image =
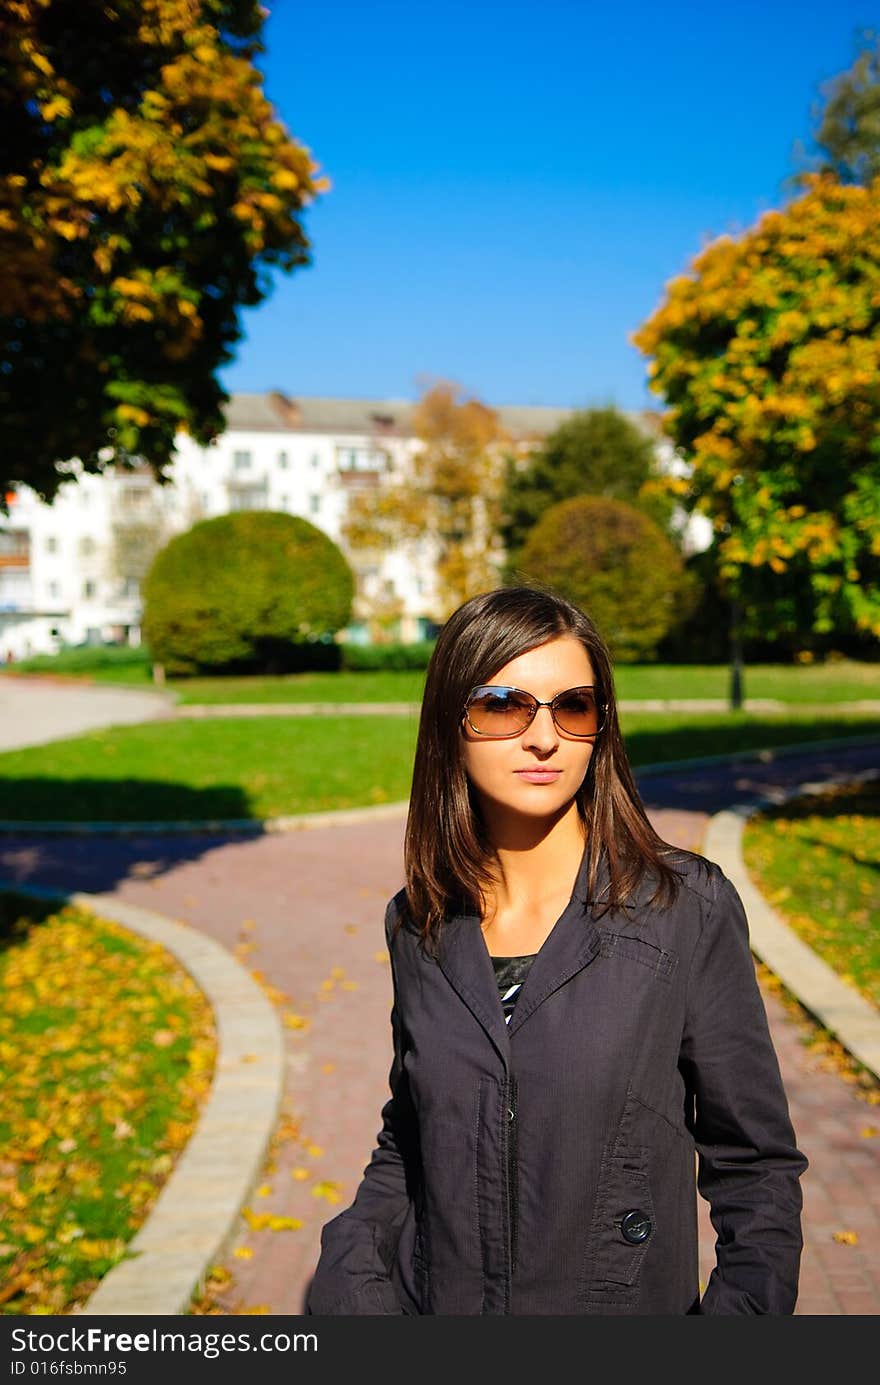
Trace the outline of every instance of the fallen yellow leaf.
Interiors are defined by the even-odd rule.
[[[857,1233],[851,1230],[833,1232],[833,1238],[835,1242],[850,1245],[857,1245],[859,1239]]]
[[[329,1180],[324,1180],[315,1184],[312,1188],[312,1195],[316,1197],[321,1197],[331,1203],[337,1203],[340,1199],[340,1195],[338,1189],[338,1184]]]
[[[235,1257],[244,1260],[252,1258],[253,1254],[253,1249],[245,1246],[239,1246],[234,1249],[233,1253]]]

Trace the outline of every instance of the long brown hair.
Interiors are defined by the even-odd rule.
[[[658,879],[651,900],[667,905],[675,898],[680,878],[663,857],[675,851],[651,827],[634,781],[619,728],[610,655],[600,634],[586,613],[549,588],[520,586],[495,589],[470,598],[451,615],[440,632],[427,669],[415,755],[404,848],[408,920],[433,950],[444,918],[452,910],[483,913],[486,894],[496,880],[492,865],[496,858],[471,795],[464,763],[461,730],[462,711],[469,690],[491,678],[512,659],[556,637],[573,636],[582,643],[594,670],[597,698],[606,705],[606,715],[575,802],[587,834],[589,892],[594,893],[600,861],[605,856],[609,877],[607,906],[616,908],[630,900],[648,871]]]

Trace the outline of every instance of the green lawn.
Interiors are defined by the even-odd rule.
[[[226,703],[386,701],[419,702],[424,684],[424,671],[391,671],[383,672],[352,672],[296,674],[280,677],[241,677],[169,679],[166,685],[182,703]],[[745,669],[744,684],[746,698],[771,698],[790,703],[824,703],[832,701],[880,699],[880,661],[872,664],[838,659],[822,665],[753,665]],[[643,665],[619,665],[615,673],[618,698],[628,700],[652,698],[728,698],[730,674],[724,665]],[[0,676],[29,672],[61,673],[106,682],[151,686],[150,667],[143,649],[73,650],[54,658],[43,657],[0,668]]]
[[[0,818],[11,820],[199,820],[259,818],[401,801],[408,798],[418,718],[414,713],[393,716],[319,716],[186,720],[121,727],[0,755]],[[760,717],[748,714],[684,715],[628,713],[621,720],[632,764],[636,765],[842,736],[880,735],[880,717]]]
[[[843,787],[819,798],[811,797],[767,811],[749,820],[744,831],[743,849],[747,868],[767,898],[808,945],[841,975],[851,980],[865,997],[880,1007],[880,781],[871,782],[857,789]]]
[[[183,704],[293,702],[421,701],[425,674],[421,671],[353,672],[299,674],[276,678],[239,678],[172,680],[169,685]],[[815,667],[767,666],[746,670],[745,691],[748,698],[772,698],[793,704],[872,699],[880,700],[880,665],[850,663]],[[729,698],[729,670],[711,666],[639,666],[619,666],[614,675],[618,700],[705,698]]]

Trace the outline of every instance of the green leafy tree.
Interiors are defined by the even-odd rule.
[[[78,457],[89,472],[140,454],[162,479],[180,429],[205,445],[222,430],[225,395],[216,377],[239,337],[238,310],[260,303],[269,290],[272,269],[291,270],[310,258],[300,212],[324,186],[308,150],[291,139],[265,96],[256,64],[266,10],[251,0],[5,0],[0,31],[0,409],[3,420],[0,507],[13,484],[25,483],[50,502],[63,478],[56,464]]]
[[[579,410],[552,432],[537,449],[522,458],[508,458],[500,532],[507,551],[505,571],[508,575],[517,567],[521,550],[527,536],[546,510],[560,501],[582,495],[622,500],[646,511],[665,528],[669,525],[674,507],[672,499],[651,489],[655,470],[655,441],[614,407]]]
[[[813,109],[815,125],[812,141],[816,151],[811,159],[798,143],[795,153],[811,172],[833,174],[841,183],[867,186],[880,175],[880,36],[870,30],[863,30],[858,38],[859,50],[851,67],[822,85],[820,102]],[[802,175],[796,175],[795,181],[802,181]]]
[[[241,667],[273,673],[315,665],[319,660],[314,643],[327,640],[350,621],[354,589],[353,573],[342,553],[329,537],[305,519],[280,512],[240,511],[205,520],[172,539],[156,556],[143,583],[143,637],[155,662],[174,675]]]
[[[844,186],[829,176],[808,175],[806,191],[782,211],[769,212],[737,240],[723,235],[695,259],[688,273],[670,282],[663,303],[633,338],[648,358],[652,388],[666,399],[665,428],[691,465],[691,477],[667,479],[686,508],[704,511],[713,520],[719,574],[734,611],[741,612],[741,634],[777,641],[782,649],[822,649],[838,632],[853,633],[875,646],[880,633],[880,267],[880,184]]]
[[[631,662],[650,658],[663,636],[689,612],[695,595],[685,575],[683,557],[661,528],[649,517],[624,501],[582,496],[556,503],[546,510],[528,536],[521,553],[518,580],[551,587],[585,610],[595,621],[618,661]]]

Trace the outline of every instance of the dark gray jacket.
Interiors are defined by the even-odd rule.
[[[392,1088],[377,1143],[352,1205],[326,1224],[305,1311],[315,1314],[574,1315],[792,1314],[796,1298],[801,1245],[801,1176],[808,1163],[797,1147],[749,947],[747,922],[738,893],[717,865],[683,851],[674,860],[684,878],[677,902],[666,911],[647,903],[653,885],[647,880],[630,906],[605,911],[606,871],[588,899],[586,852],[571,900],[537,955],[506,1026],[491,961],[476,916],[460,914],[445,921],[438,961],[427,956],[415,931],[391,927],[405,898],[402,890],[388,904],[385,922],[394,980]],[[717,1231],[716,1266],[699,1300],[696,1181]]]

